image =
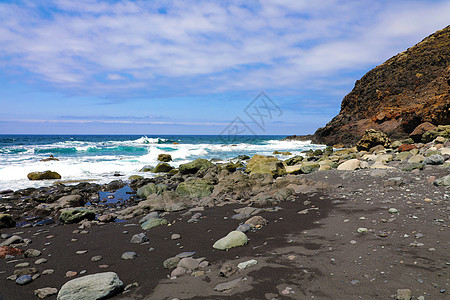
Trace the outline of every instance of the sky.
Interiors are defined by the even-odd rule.
[[[324,125],[339,112],[342,99],[366,72],[450,23],[450,1],[329,0],[215,1],[63,0],[0,0],[0,134],[220,134],[227,133],[280,135],[307,134]]]

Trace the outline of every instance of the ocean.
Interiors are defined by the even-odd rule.
[[[175,167],[198,158],[230,160],[242,154],[251,156],[255,154],[270,155],[276,150],[292,152],[291,156],[275,155],[283,160],[309,149],[322,149],[324,145],[314,145],[309,142],[291,141],[280,141],[286,136],[243,136],[193,135],[151,135],[147,136],[125,135],[0,135],[0,190],[11,189],[15,190],[31,187],[39,187],[53,184],[54,180],[38,181],[31,181],[26,177],[29,172],[50,170],[58,172],[62,177],[61,181],[89,180],[103,184],[118,179],[126,180],[129,176],[137,174],[146,177],[152,177],[156,174],[139,172],[141,168],[147,165],[156,166],[158,154],[165,153],[171,154],[173,161],[169,163]],[[59,161],[40,161],[50,155],[54,156]]]

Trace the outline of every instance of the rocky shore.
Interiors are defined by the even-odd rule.
[[[330,147],[281,160],[273,156],[240,156],[229,162],[199,159],[172,169],[170,156],[161,157],[159,166],[146,168],[159,175],[149,180],[136,175],[129,181],[116,180],[106,185],[84,182],[72,184],[59,183],[47,188],[0,191],[0,299],[184,299],[446,299],[450,294],[449,257],[450,143],[445,125],[425,132],[419,138],[430,139],[423,143],[408,139],[393,142],[383,133],[368,129],[355,147],[340,149]]]

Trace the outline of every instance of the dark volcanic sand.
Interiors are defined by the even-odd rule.
[[[411,289],[415,300],[421,295],[428,299],[448,299],[450,290],[449,268],[450,256],[449,248],[450,236],[448,227],[450,190],[443,187],[436,187],[426,180],[431,176],[441,177],[448,174],[447,170],[436,167],[428,167],[419,173],[408,173],[397,171],[360,170],[355,172],[323,171],[301,176],[330,183],[333,187],[325,194],[299,194],[296,202],[281,203],[282,210],[278,212],[266,212],[259,214],[270,222],[261,229],[247,234],[250,240],[248,245],[224,251],[212,249],[214,242],[236,228],[242,221],[232,220],[233,210],[243,206],[231,205],[205,209],[199,223],[186,223],[190,216],[181,216],[185,212],[171,213],[164,217],[173,225],[154,228],[146,232],[150,240],[149,245],[138,245],[129,243],[133,234],[142,232],[139,226],[125,226],[138,223],[138,219],[129,220],[125,223],[112,223],[99,226],[93,225],[87,234],[72,233],[79,225],[44,226],[37,228],[24,228],[2,229],[1,233],[18,233],[23,238],[33,239],[28,248],[43,250],[43,255],[37,258],[20,258],[14,263],[0,262],[0,299],[38,299],[32,294],[35,289],[46,287],[60,288],[69,279],[65,277],[65,272],[86,270],[88,274],[109,271],[116,272],[125,285],[136,282],[140,287],[133,287],[129,293],[116,295],[113,299],[364,299],[391,299],[398,289]],[[171,271],[162,267],[163,260],[185,251],[196,251],[195,258],[204,257],[211,263],[204,276],[196,277],[186,275],[176,279],[167,279]],[[6,278],[13,273],[16,263],[27,261],[34,267],[34,261],[42,257],[48,258],[48,263],[36,266],[41,273],[44,269],[55,269],[55,274],[43,275],[26,286],[19,286]],[[238,263],[255,258],[259,263],[228,278],[218,277],[220,267],[226,262]],[[215,292],[213,288],[219,283],[230,281],[238,278],[245,278],[237,287],[226,293]],[[133,260],[121,260],[121,254],[127,251],[135,251],[139,256]],[[319,208],[301,216],[296,212],[312,206]],[[401,177],[402,184],[391,184],[388,178]],[[369,233],[359,235],[356,231],[360,227],[369,228]],[[91,263],[91,256],[102,255],[103,260]],[[179,233],[182,239],[170,240],[171,233]],[[388,214],[390,207],[398,208],[398,214]],[[290,295],[281,294],[286,287],[292,288]],[[109,264],[109,269],[99,269],[101,264]],[[75,254],[80,250],[88,250],[87,254]],[[308,206],[302,205],[305,200],[313,202]],[[415,238],[415,233],[422,233],[423,237]],[[424,245],[410,246],[415,241]],[[39,230],[49,230],[35,236]],[[57,299],[53,296],[46,299]]]

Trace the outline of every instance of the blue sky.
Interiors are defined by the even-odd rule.
[[[283,135],[312,133],[339,112],[341,100],[353,88],[355,81],[372,68],[420,41],[431,33],[448,25],[450,12],[450,1],[334,1],[284,0],[262,1],[152,1],[50,0],[8,1],[2,0],[0,6],[0,134],[215,134],[219,134],[237,118],[257,134],[279,134]],[[260,126],[244,110],[263,90],[279,110]]]

